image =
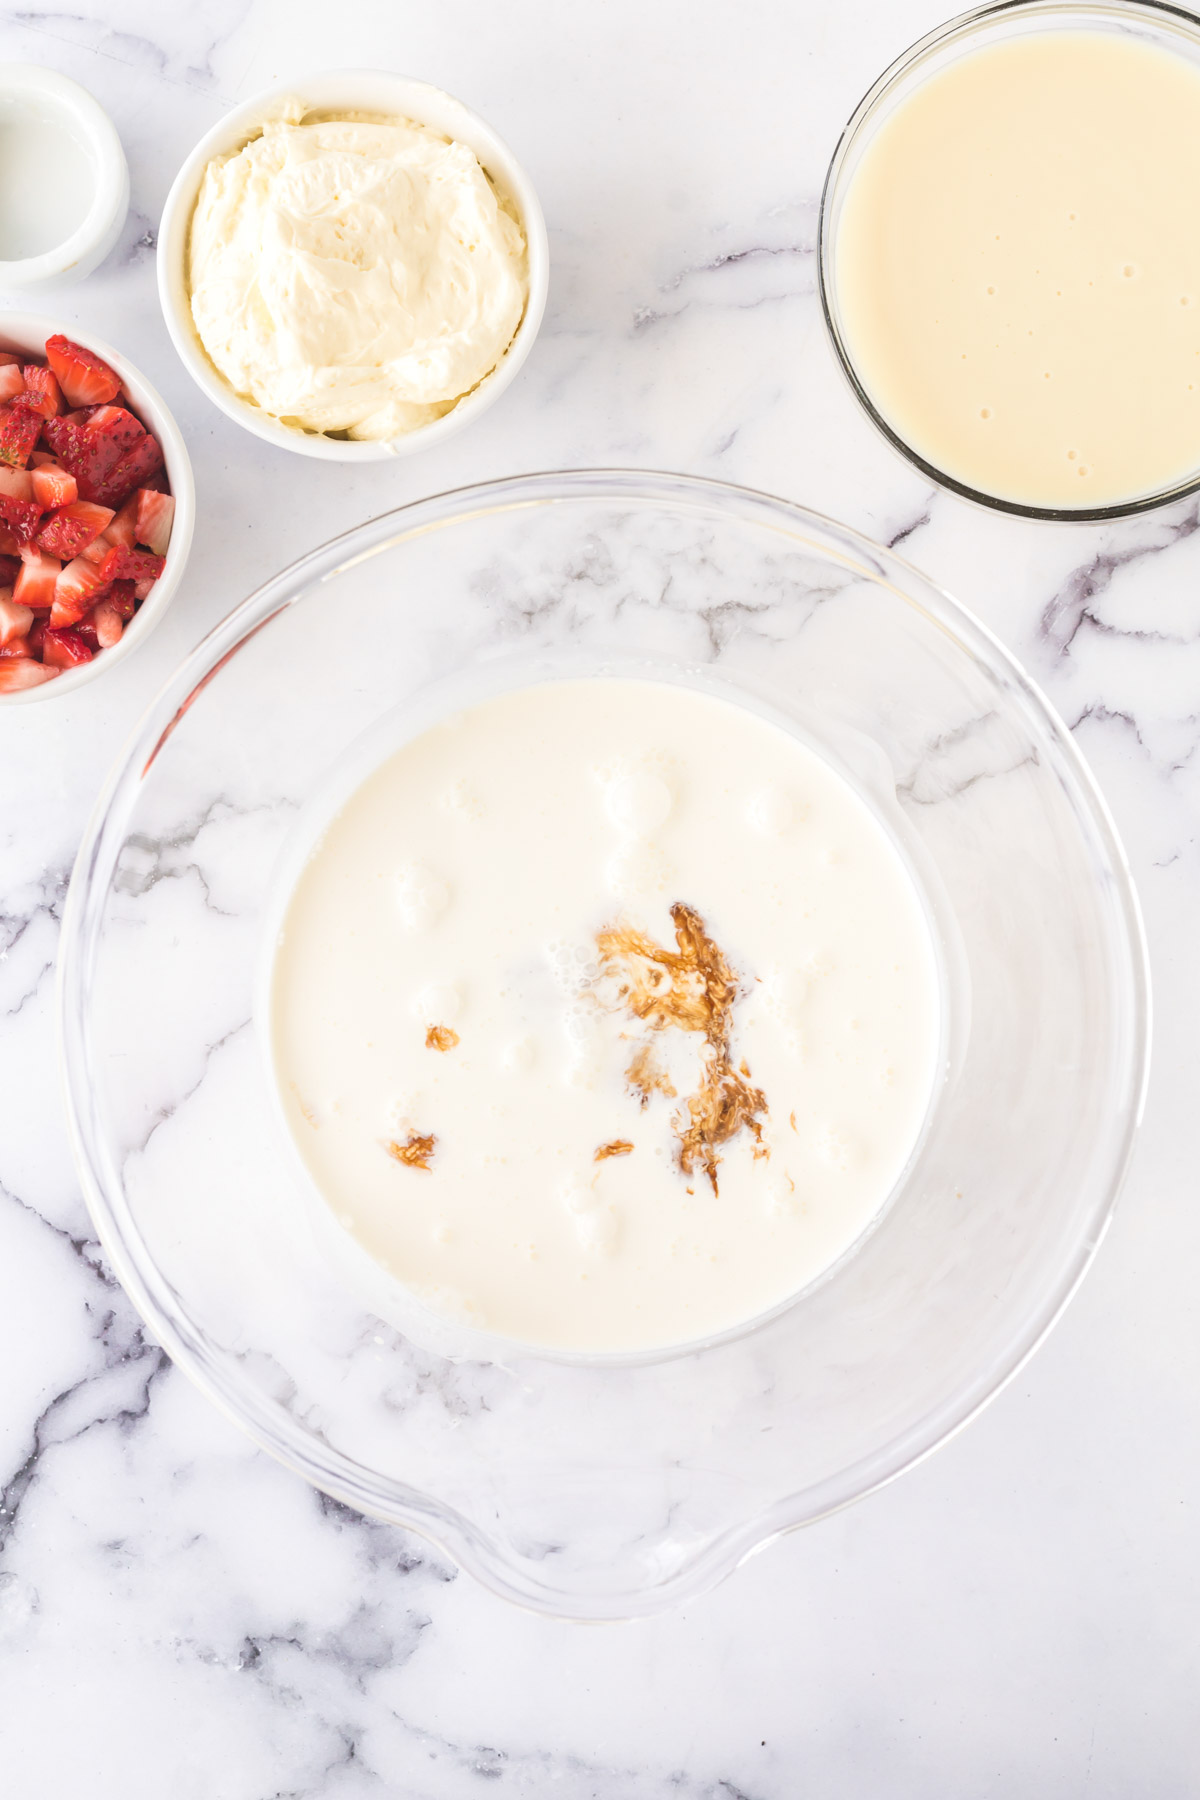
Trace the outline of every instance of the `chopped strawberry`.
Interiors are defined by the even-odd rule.
[[[66,560],[76,556],[105,530],[113,516],[111,509],[85,501],[75,501],[59,508],[46,519],[37,534],[37,544],[42,550]]]
[[[42,511],[33,500],[13,499],[0,492],[0,517],[20,546],[30,542],[37,530]]]
[[[164,469],[160,468],[152,476],[148,477],[144,484],[146,488],[163,493],[170,493],[169,482]]]
[[[117,608],[106,598],[97,603],[89,616],[89,620],[95,632],[99,649],[111,647],[123,636],[124,620]]]
[[[144,550],[130,550],[119,544],[110,551],[101,567],[102,578],[106,581],[131,579],[137,584],[144,580],[156,581],[164,566],[163,557]]]
[[[20,355],[6,351],[0,351],[0,366],[4,366],[21,363],[22,359]]]
[[[0,558],[7,560],[20,555],[22,546],[8,526],[0,519]]]
[[[76,478],[49,457],[44,462],[36,463],[30,474],[33,497],[43,509],[49,510],[75,502],[79,496]]]
[[[93,654],[101,648],[97,631],[94,621],[95,607],[71,629]]]
[[[122,621],[128,621],[135,613],[137,602],[134,582],[127,580],[116,580],[103,592],[103,603],[112,607]]]
[[[56,677],[60,673],[60,669],[29,658],[10,660],[0,666],[0,693],[16,691],[36,686]]]
[[[89,611],[98,590],[105,585],[102,568],[78,556],[62,568],[56,579],[50,622],[53,629],[72,626]]]
[[[33,653],[27,636],[17,636],[7,643],[0,645],[0,660],[7,660],[31,657]]]
[[[114,544],[120,544],[132,550],[137,540],[137,525],[139,510],[139,501],[138,496],[143,490],[139,489],[117,512],[105,534]]]
[[[142,488],[137,491],[136,540],[161,557],[166,556],[172,530],[175,502],[171,495]]]
[[[7,645],[17,639],[26,637],[34,622],[34,615],[32,609],[15,601],[10,593],[0,593],[0,646]]]
[[[113,548],[113,542],[107,532],[103,532],[82,548],[79,554],[89,561],[98,565],[102,564],[111,548]]]
[[[9,404],[25,391],[24,376],[19,362],[13,362],[0,366],[0,403]]]
[[[140,603],[147,599],[155,584],[152,579],[144,579],[134,583],[134,595],[136,603]]]
[[[23,468],[36,444],[44,422],[42,414],[17,401],[0,416],[0,460],[12,467]]]
[[[69,628],[57,628],[52,625],[43,638],[42,659],[44,665],[61,669],[69,668],[91,661],[94,653],[77,629]]]
[[[156,439],[150,434],[145,432],[128,453],[99,485],[95,497],[102,503],[118,507],[137,489],[144,486],[163,464],[163,453]]]
[[[14,584],[22,566],[20,557],[17,553],[0,555],[0,586],[11,589]]]
[[[56,376],[69,405],[74,408],[108,402],[114,399],[120,388],[120,377],[98,356],[59,334],[47,340],[45,348],[48,363]]]
[[[24,403],[44,417],[57,416],[62,410],[62,395],[57,381],[52,371],[40,364],[28,364],[23,370],[25,398]]]
[[[49,625],[49,614],[38,614],[28,636],[30,654],[40,659],[45,635]]]
[[[105,483],[126,455],[148,436],[139,421],[130,413],[118,407],[106,406],[98,409],[81,425],[68,418],[56,418],[45,421],[45,437],[64,467],[76,477],[80,498],[109,504],[104,492]],[[112,504],[116,505],[127,496],[127,486]]]
[[[35,499],[32,476],[28,470],[10,468],[0,463],[0,494],[8,498],[25,502],[29,502]]]

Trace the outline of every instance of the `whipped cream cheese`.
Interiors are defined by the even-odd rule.
[[[205,173],[190,228],[189,285],[194,324],[211,361],[240,396],[288,425],[365,440],[403,435],[448,412],[493,370],[517,332],[528,296],[527,245],[509,201],[496,192],[472,150],[415,123],[354,117],[303,122],[298,102],[293,115],[266,123],[261,135],[234,154],[212,160]]]
[[[787,1299],[850,1247],[886,1199],[918,1137],[935,1077],[940,1028],[938,972],[921,902],[891,839],[846,780],[790,734],[729,701],[654,681],[609,678],[550,682],[485,700],[415,738],[376,769],[328,824],[293,888],[273,957],[270,1006],[272,1065],[290,1131],[334,1222],[435,1315],[519,1341],[577,1351],[635,1351],[688,1342],[746,1321]]]

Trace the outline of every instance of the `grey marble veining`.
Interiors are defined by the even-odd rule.
[[[1034,526],[985,514],[932,490],[893,456],[856,410],[825,343],[814,290],[815,203],[837,130],[882,65],[942,15],[927,3],[636,7],[628,0],[566,11],[539,0],[398,11],[383,1],[215,0],[168,10],[139,0],[0,11],[4,54],[60,68],[87,84],[112,114],[129,154],[134,198],[121,246],[88,283],[37,303],[126,347],[168,399],[191,444],[200,497],[196,547],[181,596],[144,652],[69,702],[0,714],[0,1792],[40,1800],[361,1800],[458,1800],[475,1792],[582,1800],[790,1800],[796,1795],[1181,1797],[1195,1793],[1197,1547],[1195,1114],[1200,783],[1200,538],[1194,501],[1118,526]],[[527,1616],[490,1597],[419,1540],[345,1511],[261,1455],[163,1358],[111,1277],[86,1217],[67,1150],[54,1060],[52,972],[64,886],[83,822],[133,720],[180,657],[254,584],[337,530],[417,495],[514,470],[609,462],[690,469],[789,495],[892,544],[978,613],[1046,688],[1095,769],[1129,848],[1147,916],[1158,985],[1156,1076],[1133,1178],[1096,1267],[1049,1343],[970,1431],[884,1493],[763,1553],[702,1602],[641,1626],[585,1630]],[[195,393],[171,351],[153,292],[153,233],[175,167],[223,107],[290,72],[329,63],[390,65],[459,91],[506,135],[540,187],[549,221],[554,272],[545,331],[521,379],[488,417],[444,450],[388,468],[335,472],[251,443]],[[129,883],[187,886],[199,906],[226,909],[204,835],[236,828],[237,798],[129,862]],[[970,780],[986,762],[986,720],[936,758],[939,784]],[[759,624],[726,615],[711,624],[718,637]]]

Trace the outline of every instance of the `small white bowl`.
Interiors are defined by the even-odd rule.
[[[195,488],[189,456],[177,424],[158,392],[126,358],[100,339],[75,327],[34,313],[0,312],[0,347],[44,359],[46,339],[61,333],[102,358],[119,376],[131,409],[158,440],[164,455],[165,472],[176,504],[171,535],[163,572],[115,645],[97,652],[92,660],[31,688],[0,694],[0,707],[61,698],[110,670],[142,644],[163,616],[179,585],[189,554],[195,519]]]
[[[128,169],[119,137],[107,114],[82,86],[55,71],[33,64],[0,64],[0,129],[9,141],[10,151],[28,156],[28,171],[8,171],[4,227],[9,241],[0,240],[0,272],[0,290],[23,290],[74,281],[90,273],[114,248],[127,216],[130,195]],[[35,182],[39,210],[58,209],[64,233],[60,241],[43,243],[31,213],[26,220],[17,216],[24,174],[28,174],[31,193]],[[90,202],[80,218],[79,188],[90,181]]]
[[[278,86],[238,106],[200,140],[175,179],[163,210],[158,239],[157,266],[160,303],[175,347],[197,384],[225,414],[265,441],[304,455],[352,463],[383,460],[438,445],[482,414],[510,384],[529,353],[543,318],[548,286],[549,258],[544,217],[532,183],[506,144],[478,115],[452,96],[427,83],[378,70],[338,70],[311,74]],[[236,152],[260,133],[265,122],[280,116],[285,101],[295,98],[313,113],[362,112],[418,122],[471,148],[498,190],[514,203],[526,238],[530,295],[518,330],[494,371],[450,412],[412,432],[387,440],[354,441],[287,426],[240,397],[215,368],[196,333],[189,300],[188,249],[191,222],[204,172],[212,158]]]

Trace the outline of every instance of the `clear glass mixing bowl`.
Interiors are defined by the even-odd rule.
[[[1129,1154],[1145,1088],[1148,1000],[1143,937],[1126,861],[1103,803],[1063,724],[978,622],[897,557],[796,505],[726,486],[667,474],[587,472],[519,477],[436,497],[373,520],[304,558],[245,602],[199,646],[155,701],[105,791],[80,852],[63,925],[61,1040],[75,1145],[95,1222],[119,1277],[172,1358],[264,1447],[341,1501],[425,1533],[497,1592],[541,1610],[587,1619],[642,1615],[697,1593],[783,1530],[818,1518],[885,1482],[944,1440],[1015,1372],[1071,1295],[1103,1233]],[[782,1313],[711,1346],[626,1366],[574,1364],[525,1353],[449,1358],[373,1316],[307,1224],[300,1176],[277,1128],[253,1004],[265,922],[294,821],[363,732],[424,705],[435,683],[517,669],[522,679],[637,667],[638,660],[790,718],[898,817],[939,928],[950,998],[946,1078],[924,1143],[894,1201],[852,1253]]]

